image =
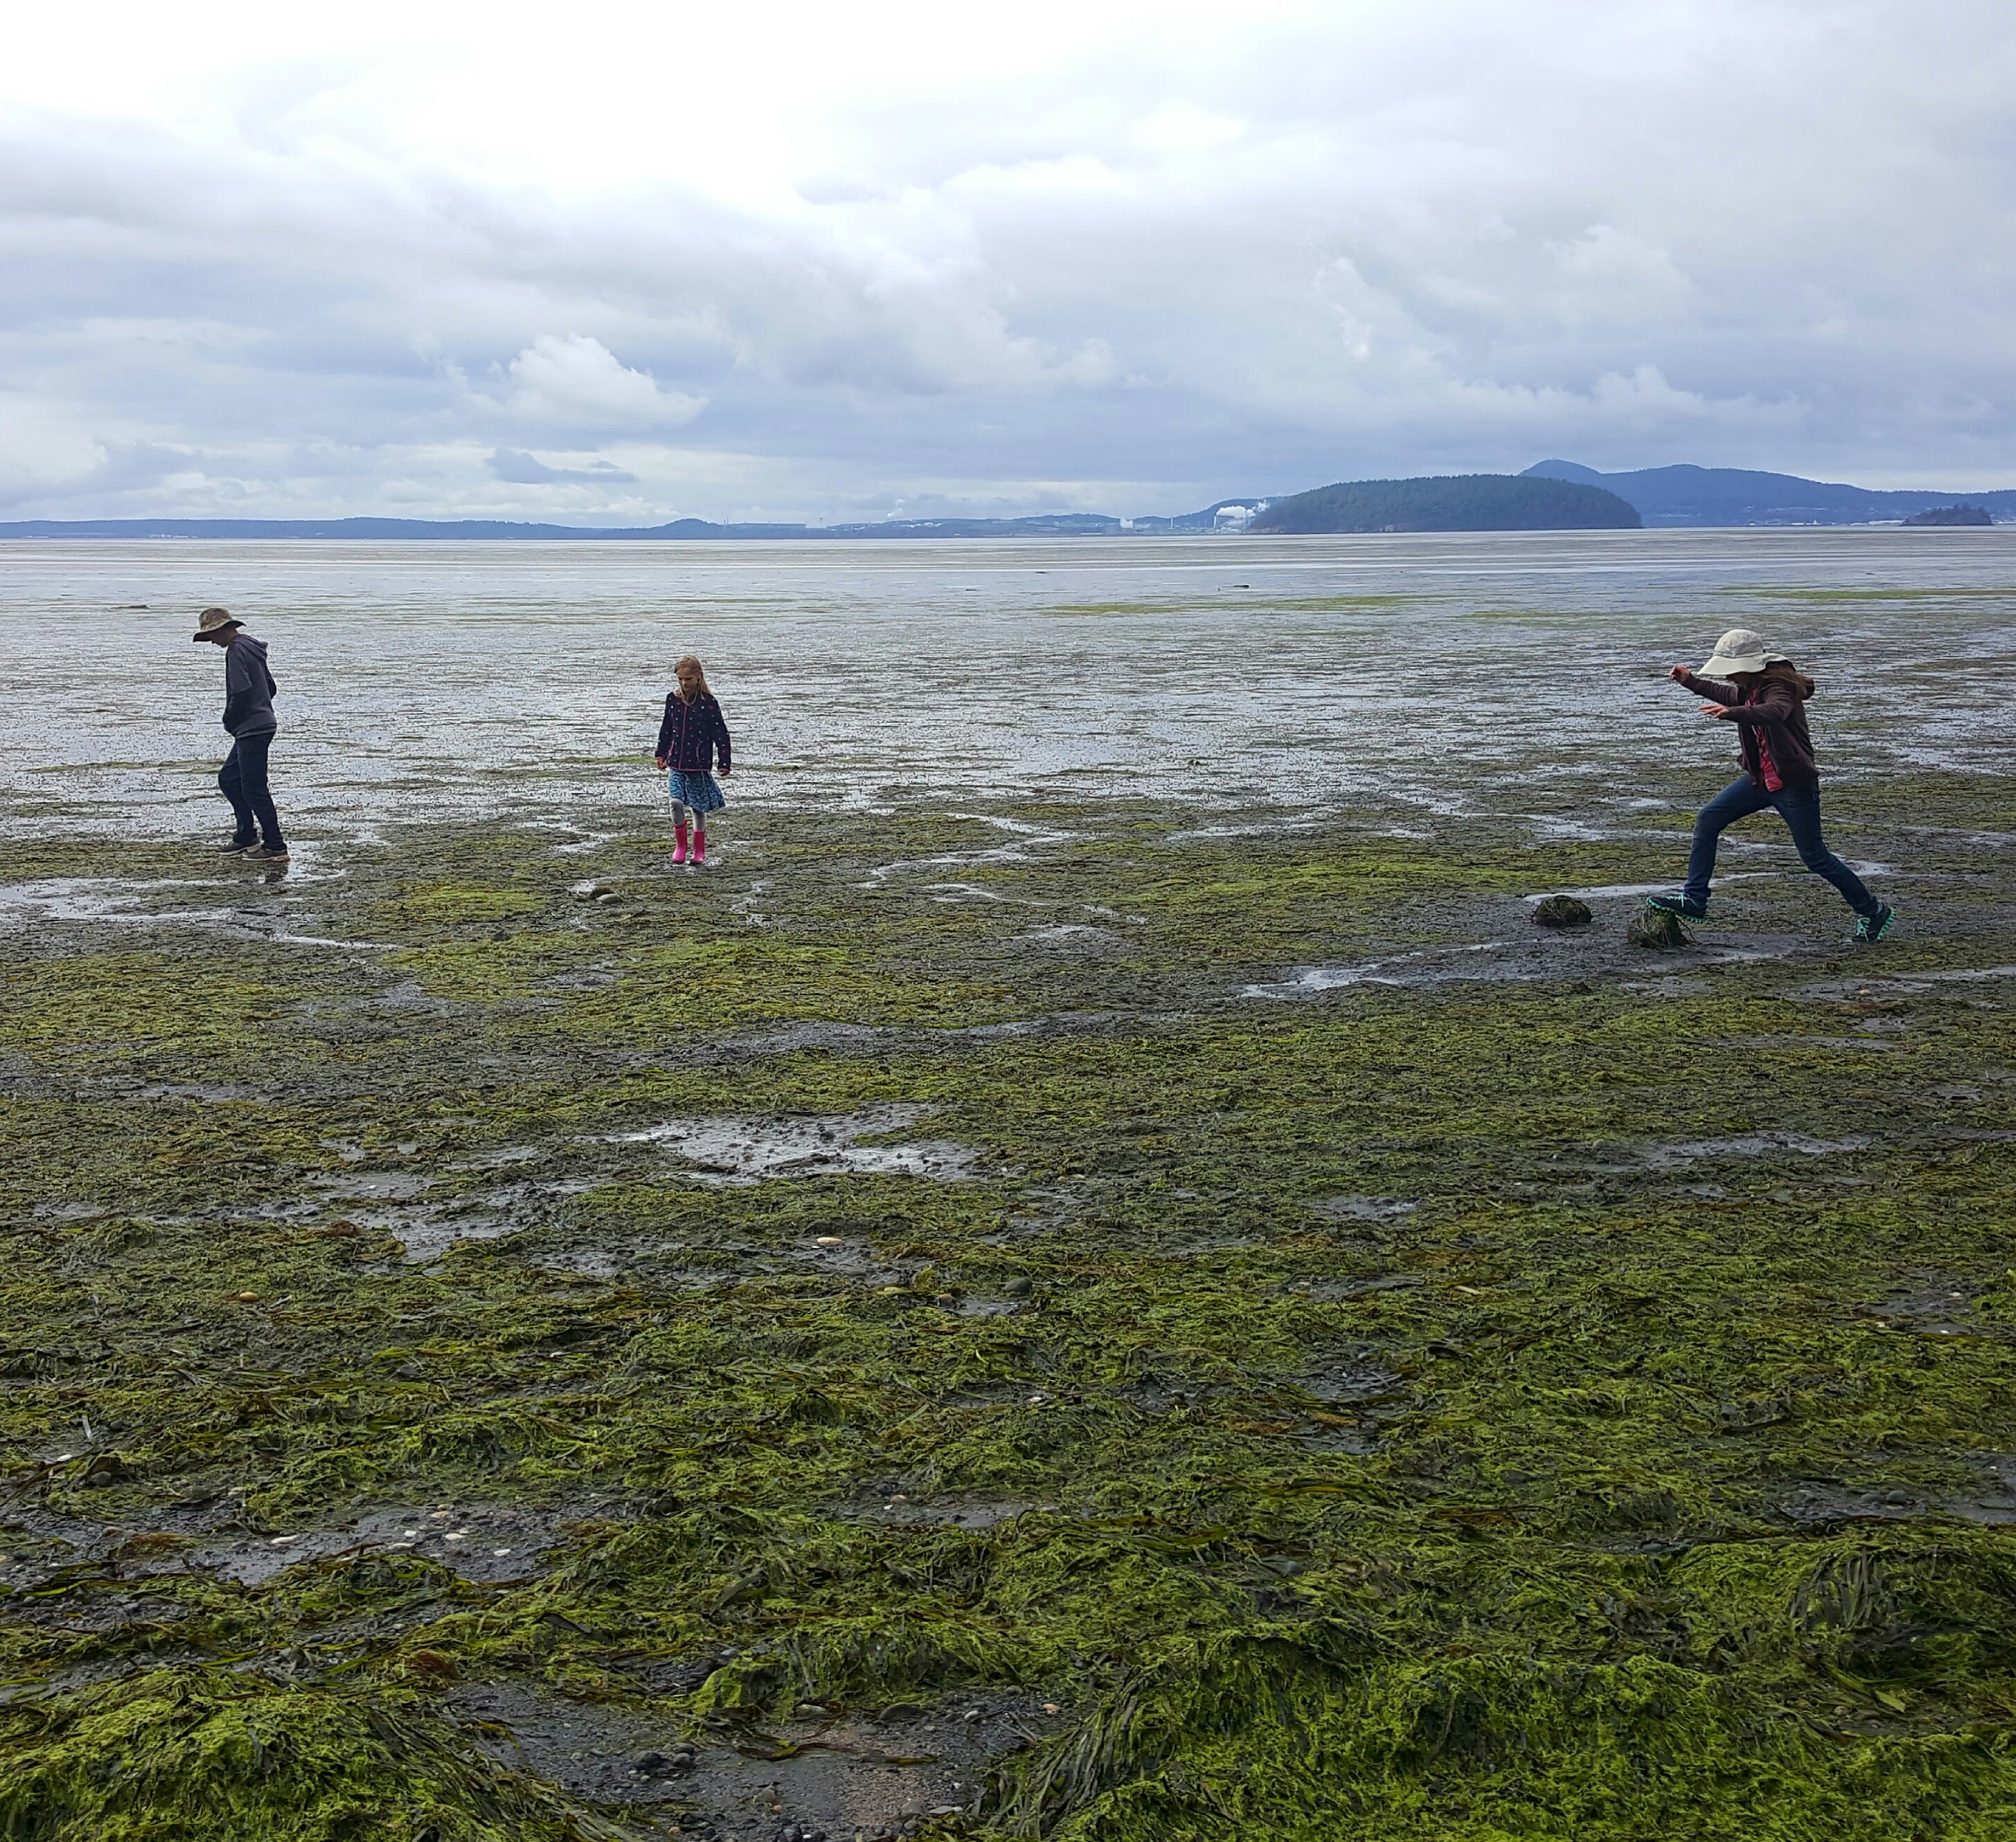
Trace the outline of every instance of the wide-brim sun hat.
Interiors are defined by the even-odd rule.
[[[1718,642],[1713,654],[1701,668],[1702,675],[1726,677],[1744,673],[1762,673],[1775,655],[1769,653],[1761,636],[1751,630],[1738,628],[1726,631]]]
[[[215,633],[242,627],[243,624],[224,609],[212,607],[203,610],[200,615],[197,629],[192,639],[200,643]]]

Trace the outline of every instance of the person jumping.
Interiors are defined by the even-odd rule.
[[[1736,725],[1743,775],[1701,809],[1696,819],[1685,887],[1678,895],[1651,897],[1650,908],[1695,920],[1705,916],[1720,834],[1729,826],[1769,807],[1784,821],[1804,865],[1834,885],[1857,916],[1854,938],[1861,944],[1882,939],[1895,919],[1895,909],[1876,899],[1858,876],[1828,850],[1822,836],[1818,773],[1804,709],[1816,687],[1790,660],[1772,653],[1756,632],[1735,628],[1724,634],[1698,676],[1682,664],[1672,667],[1669,676],[1693,694],[1703,698],[1702,714]]]

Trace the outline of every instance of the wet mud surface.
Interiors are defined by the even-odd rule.
[[[869,811],[742,804],[707,873],[675,873],[651,814],[527,827],[470,812],[409,829],[305,824],[294,874],[220,873],[186,840],[15,830],[1,846],[0,1830],[38,1837],[829,1840],[931,1835],[1110,1841],[2000,1838],[2016,1820],[2016,781],[1979,763],[1841,781],[1828,822],[1904,918],[1873,951],[1761,822],[1688,946],[1633,948],[1624,933],[1647,886],[1669,887],[1719,762],[1668,770],[1658,802],[1586,779],[1567,743],[1543,768],[1322,813],[1255,795],[1221,831],[1191,802],[1117,792],[922,790]],[[1539,897],[1584,901],[1586,926],[1534,926]]]

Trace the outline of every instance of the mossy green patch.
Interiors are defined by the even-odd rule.
[[[2016,1168],[2006,870],[1983,833],[2009,824],[2011,785],[1949,776],[1856,793],[1863,849],[1914,865],[1913,930],[1857,956],[1805,881],[1755,883],[1719,958],[1633,954],[1611,911],[1575,941],[1531,927],[1521,894],[1642,880],[1669,854],[1643,837],[1555,847],[1452,820],[1424,840],[1343,824],[1219,839],[1150,804],[1045,808],[1040,840],[924,813],[860,823],[748,814],[716,870],[675,872],[644,835],[560,856],[477,828],[355,854],[266,937],[163,924],[138,951],[87,923],[53,926],[9,968],[0,1403],[5,1565],[0,1833],[39,1837],[636,1835],[731,1819],[671,1791],[624,1806],[486,1750],[453,1685],[505,1678],[767,1757],[809,1742],[799,1707],[860,1710],[1012,1688],[1061,1711],[943,1829],[1131,1842],[1175,1837],[1989,1838],[2015,1815]],[[941,1142],[970,1153],[939,1181],[841,1155]],[[479,1567],[448,1538],[481,1509],[535,1530]],[[1364,980],[1283,998],[1309,966],[1368,969]],[[362,1510],[410,1512],[411,1541],[357,1534]],[[776,1121],[794,1121],[796,1166],[756,1157]],[[704,1157],[662,1128],[714,1122]]]

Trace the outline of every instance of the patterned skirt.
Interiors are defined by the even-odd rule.
[[[671,800],[703,815],[721,809],[726,803],[725,795],[711,772],[686,772],[675,769],[668,771],[668,793]]]

